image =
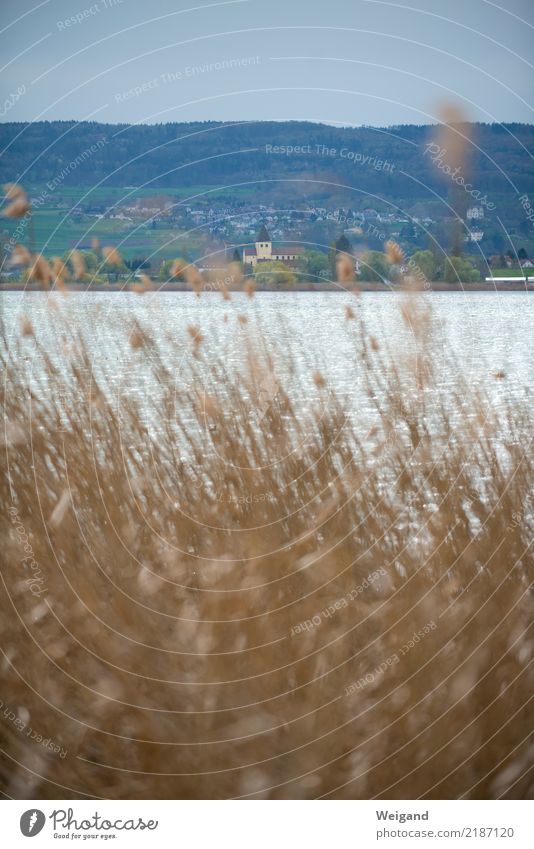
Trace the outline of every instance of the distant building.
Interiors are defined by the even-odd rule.
[[[474,242],[477,243],[481,241],[484,235],[484,232],[480,230],[472,230],[466,238],[466,241]]]
[[[248,247],[243,249],[243,264],[254,267],[259,262],[274,261],[278,261],[290,264],[294,262],[304,254],[304,248],[300,246],[282,245],[274,246],[271,237],[263,224],[256,238],[255,247]]]
[[[475,206],[468,208],[466,214],[467,220],[478,220],[484,218],[484,210],[483,206]]]
[[[363,210],[363,216],[366,221],[371,220],[381,220],[379,213],[375,209],[371,208],[367,208]]]

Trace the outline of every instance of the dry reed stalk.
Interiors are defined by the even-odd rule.
[[[4,191],[5,199],[12,202],[3,208],[2,213],[5,217],[16,218],[20,218],[30,211],[31,207],[25,190],[19,184],[9,183],[4,186]]]
[[[354,336],[355,365],[370,405],[365,419],[356,419],[332,390],[327,373],[312,373],[318,396],[304,413],[273,363],[281,361],[294,376],[294,363],[246,324],[243,328],[243,369],[206,350],[200,326],[188,326],[191,352],[180,338],[164,351],[152,340],[150,324],[133,323],[137,352],[131,352],[132,332],[120,337],[109,327],[111,371],[93,369],[93,353],[78,328],[65,325],[61,308],[50,317],[62,347],[56,352],[38,334],[3,339],[0,349],[5,378],[0,389],[6,424],[2,527],[6,568],[2,572],[0,635],[3,652],[3,701],[17,721],[2,716],[0,781],[4,793],[16,798],[223,798],[241,796],[261,798],[469,798],[532,797],[532,580],[533,476],[532,410],[511,402],[494,409],[482,389],[475,396],[453,360],[436,357],[428,311],[411,294],[402,309],[415,335],[433,403],[421,389],[420,371],[389,356],[367,332],[360,316],[342,326]],[[20,725],[34,729],[49,745],[29,740]],[[123,364],[121,387],[113,380]],[[176,381],[187,365],[188,381]]]
[[[336,277],[338,282],[343,283],[353,282],[355,280],[354,261],[350,255],[346,253],[340,252],[336,257]]]
[[[114,247],[102,247],[102,254],[107,264],[111,266],[115,265],[118,266],[122,264],[122,258],[119,251]]]

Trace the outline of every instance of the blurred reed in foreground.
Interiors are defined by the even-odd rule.
[[[11,797],[197,798],[222,797],[313,798],[522,797],[533,796],[531,553],[533,510],[532,411],[510,403],[495,410],[482,391],[476,397],[455,365],[434,354],[430,318],[415,296],[402,303],[419,351],[414,362],[399,363],[367,335],[355,301],[342,319],[355,339],[355,362],[374,412],[371,427],[350,417],[323,372],[312,375],[318,397],[304,414],[274,370],[269,343],[249,333],[242,368],[231,371],[222,359],[206,357],[200,328],[190,327],[186,338],[175,340],[192,368],[189,388],[178,389],[174,370],[153,340],[150,327],[137,320],[119,343],[137,357],[153,390],[149,407],[133,392],[114,397],[91,367],[91,353],[74,327],[66,327],[60,309],[54,318],[61,347],[60,366],[27,318],[17,338],[2,342],[5,473],[2,478],[4,561],[1,602],[2,681],[0,699],[1,788]],[[428,397],[427,391],[447,370],[447,392]]]

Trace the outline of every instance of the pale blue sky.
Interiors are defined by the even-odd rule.
[[[197,0],[1,0],[0,41],[3,59],[0,121],[24,120],[93,119],[106,122],[158,122],[192,120],[289,119],[323,121],[328,123],[385,125],[434,122],[439,102],[450,100],[462,103],[469,120],[533,122],[532,56],[534,5],[530,0],[506,0],[500,4],[483,0],[410,0],[406,3],[381,0],[231,0],[211,3]]]

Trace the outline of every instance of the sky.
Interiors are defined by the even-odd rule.
[[[308,120],[343,125],[388,125],[435,123],[445,101],[459,104],[467,120],[491,122],[533,122],[533,57],[534,3],[530,0],[446,0],[410,0],[406,3],[391,0],[231,0],[220,2],[200,0],[2,0],[0,10],[1,84],[0,121],[74,120],[139,123],[202,120]]]

